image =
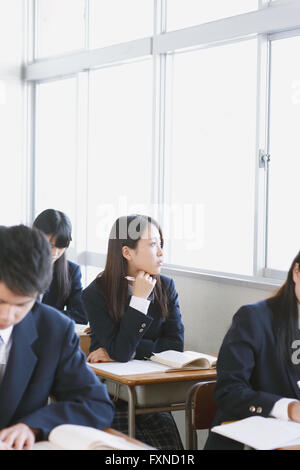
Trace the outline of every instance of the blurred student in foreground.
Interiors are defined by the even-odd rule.
[[[300,251],[291,264],[286,281],[274,296],[263,301],[241,307],[233,318],[232,325],[225,337],[219,355],[217,365],[217,382],[215,390],[215,397],[218,409],[213,425],[221,424],[226,421],[237,420],[253,416],[271,417],[300,422],[300,332],[299,328],[300,308]],[[241,449],[244,445],[211,432],[206,444],[205,449]]]
[[[50,246],[45,236],[38,230],[22,226],[0,227],[0,418],[0,449],[31,449],[36,440],[46,440],[50,432],[55,426],[66,423],[90,426],[100,429],[109,427],[113,418],[114,408],[105,388],[86,364],[86,359],[79,347],[79,339],[74,330],[74,322],[53,308],[35,301],[37,297],[47,288],[51,281],[52,273],[51,265],[52,261]],[[48,406],[48,396],[54,397],[55,401]]]

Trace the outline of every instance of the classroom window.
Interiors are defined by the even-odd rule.
[[[0,2],[0,121],[1,136],[0,141],[0,162],[1,174],[0,197],[0,225],[12,225],[20,223],[23,219],[24,199],[24,172],[26,167],[24,163],[26,158],[24,140],[24,87],[20,77],[20,68],[23,61],[23,5],[21,0],[12,0],[8,2]]]
[[[100,69],[90,74],[90,116],[88,182],[88,225],[87,229],[88,239],[88,251],[99,253],[106,253],[109,233],[114,220],[121,215],[137,212],[147,212],[151,201],[152,159],[152,60],[144,60],[138,62]]]
[[[154,0],[90,0],[90,44],[92,48],[98,48],[118,43],[125,42],[153,35],[154,13]]]
[[[37,88],[36,107],[36,132],[35,155],[35,215],[48,208],[60,210],[66,213],[74,224],[76,210],[77,198],[76,184],[77,166],[77,78],[72,78],[40,84]]]
[[[85,26],[86,0],[36,0],[36,21],[37,27],[36,58],[48,56],[58,55],[83,48],[85,45]]]
[[[174,30],[208,22],[236,15],[258,9],[258,0],[207,0],[167,0],[167,30]]]
[[[300,46],[300,36],[285,39],[272,41],[271,50],[271,74],[270,97],[270,142],[269,187],[267,268],[279,270],[287,270],[300,247],[299,238],[300,232],[299,209],[300,139],[299,129],[300,115],[300,64],[297,58]]]
[[[170,110],[167,116],[168,129],[167,133],[166,192],[165,224],[169,233],[169,248],[167,252],[167,263],[210,270],[252,275],[253,251],[254,188],[255,151],[257,40],[250,40],[233,44],[210,48],[182,54],[169,55],[167,74],[167,92]]]

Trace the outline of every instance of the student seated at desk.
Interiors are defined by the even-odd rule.
[[[299,328],[300,310],[300,251],[291,265],[286,281],[274,296],[266,300],[241,307],[234,317],[231,327],[226,335],[219,353],[217,365],[217,381],[215,389],[215,397],[218,409],[213,425],[228,421],[241,419],[253,416],[271,417],[300,422],[300,332]],[[209,449],[242,449],[242,444],[211,432],[204,448]]]
[[[38,230],[21,225],[12,227],[0,227],[0,418],[0,448],[31,449],[35,440],[47,440],[48,435],[53,428],[61,424],[75,424],[89,426],[101,429],[109,427],[113,419],[114,407],[105,388],[86,364],[85,356],[79,348],[79,339],[74,330],[74,322],[53,308],[35,301],[50,283],[52,275],[51,262],[51,248],[45,236]],[[55,401],[48,406],[48,396],[54,397]]]
[[[83,298],[92,333],[90,353],[87,359],[90,363],[113,361],[126,362],[132,359],[142,359],[150,357],[152,353],[170,349],[183,351],[184,332],[178,300],[178,296],[173,280],[161,275],[163,238],[159,224],[149,217],[137,215],[119,217],[112,228],[108,245],[107,259],[105,269],[83,292]],[[182,445],[176,425],[170,412],[157,414],[141,415],[136,416],[136,438],[152,446],[161,449],[182,449]],[[127,404],[119,400],[116,406],[117,410],[113,427],[125,433],[127,432]],[[129,275],[131,280],[125,278]]]
[[[87,324],[88,321],[84,309],[81,296],[82,292],[81,275],[80,266],[66,259],[66,251],[72,239],[71,235],[72,229],[71,223],[69,219],[63,212],[52,209],[47,209],[37,216],[32,226],[37,228],[46,234],[52,248],[53,278],[50,286],[43,295],[42,302],[57,309],[79,324]]]

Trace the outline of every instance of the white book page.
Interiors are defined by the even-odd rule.
[[[74,330],[75,328],[75,332],[78,336],[85,335],[86,335],[85,330],[88,328],[89,324],[84,325],[80,324],[75,324]]]
[[[154,361],[155,358],[172,362],[174,365],[177,364],[180,366],[184,365],[189,362],[196,359],[202,359],[200,358],[206,359],[210,362],[216,362],[216,357],[202,353],[197,352],[193,351],[187,351],[181,352],[172,350],[168,350],[160,353],[155,353],[152,357]]]
[[[218,357],[207,354],[201,353],[200,353],[193,351],[184,351],[185,354],[190,356],[190,359],[203,358],[205,358],[212,362],[216,361]]]
[[[61,447],[59,447],[55,446],[48,441],[39,441],[41,442],[36,442],[33,446],[32,450],[65,450]]]
[[[132,360],[124,363],[119,362],[99,363],[86,363],[90,366],[100,371],[102,370],[119,376],[134,375],[144,374],[158,372],[164,372],[170,368],[161,364],[155,363],[151,361],[137,360]]]
[[[300,438],[300,423],[285,421],[273,418],[256,417],[258,416],[248,418],[231,423],[213,427],[212,431],[235,440],[243,443],[255,449],[262,450],[269,450],[274,449],[288,445],[292,445],[296,440]]]
[[[67,450],[102,450],[107,449],[130,450],[139,450],[143,449],[139,445],[134,444],[123,438],[97,429],[85,426],[65,424],[58,426],[52,430],[49,436],[49,441],[55,446],[60,446]]]

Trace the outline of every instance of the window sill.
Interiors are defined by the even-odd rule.
[[[282,285],[284,281],[280,279],[261,277],[238,275],[216,272],[211,272],[185,267],[170,265],[165,265],[162,269],[162,274],[172,276],[176,275],[184,277],[194,278],[219,283],[264,290],[268,290],[272,291]]]

